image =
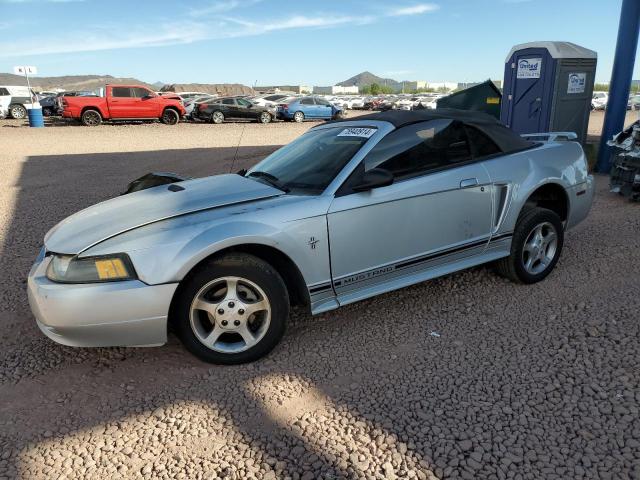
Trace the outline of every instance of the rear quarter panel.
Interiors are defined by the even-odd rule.
[[[584,195],[577,197],[576,193],[590,186],[591,178],[588,173],[586,158],[581,146],[575,142],[551,142],[543,143],[538,147],[485,161],[484,164],[494,185],[508,185],[509,191],[506,206],[506,212],[495,234],[513,232],[519,215],[527,200],[534,191],[546,184],[556,184],[564,188],[567,195],[569,210],[569,217],[568,228],[576,224],[577,209],[584,210],[585,206],[579,203],[588,201],[590,207],[591,195]]]
[[[85,108],[90,107],[97,109],[100,113],[102,117],[106,119],[110,117],[107,101],[104,97],[79,97],[64,97],[63,102],[67,102],[64,110],[71,113],[74,118],[79,118],[82,112]]]

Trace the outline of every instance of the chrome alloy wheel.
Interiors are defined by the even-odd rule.
[[[271,305],[264,291],[255,283],[243,278],[230,276],[218,278],[206,284],[199,290],[191,304],[190,311],[190,323],[193,332],[200,342],[212,350],[222,353],[238,353],[247,350],[260,342],[267,332],[271,319]]]
[[[526,239],[522,252],[522,261],[524,268],[529,274],[536,275],[541,273],[549,266],[554,259],[557,251],[558,241],[558,236],[555,227],[549,222],[543,222],[534,227]]]
[[[267,112],[262,112],[259,119],[261,123],[265,124],[270,122],[271,120],[271,114]]]
[[[212,114],[212,122],[216,124],[220,124],[223,123],[224,119],[224,114],[221,112],[217,111]]]

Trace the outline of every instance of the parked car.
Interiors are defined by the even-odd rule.
[[[72,97],[66,96],[62,97],[63,111],[63,117],[81,120],[82,125],[91,126],[99,125],[105,120],[117,121],[122,120],[159,120],[166,124],[173,125],[177,124],[181,117],[185,115],[185,109],[180,101],[159,95],[145,87],[134,85],[107,85],[105,89],[105,96],[97,97],[90,97],[80,96]]]
[[[54,94],[40,98],[39,102],[44,116],[52,116],[58,114],[58,103],[57,101],[58,97]]]
[[[252,119],[264,124],[269,123],[276,117],[276,109],[273,107],[262,107],[253,104],[244,98],[232,97],[223,97],[209,100],[198,104],[197,108],[193,108],[192,118],[213,122],[212,123],[219,124],[229,119],[243,120]]]
[[[591,104],[591,108],[595,110],[605,110],[608,100],[608,92],[595,91],[593,94]]]
[[[206,94],[201,96],[192,98],[183,102],[184,108],[185,106],[186,117],[191,117],[196,104],[204,102],[212,99],[217,98],[217,95],[210,94]]]
[[[640,95],[636,94],[631,94],[628,101],[627,108],[629,110],[635,110],[633,111],[640,109]]]
[[[8,103],[8,116],[15,119],[24,119],[27,115],[27,108],[30,108],[32,102],[32,98],[35,98],[35,93],[25,86],[0,85],[0,99],[2,99],[2,103]]]
[[[78,212],[52,228],[45,236],[44,245],[28,276],[28,299],[41,331],[56,342],[73,346],[135,346],[164,344],[169,327],[176,332],[188,350],[207,362],[230,364],[255,360],[272,350],[284,333],[290,305],[302,304],[315,315],[359,300],[484,263],[497,261],[497,271],[513,281],[529,284],[543,280],[554,269],[562,250],[565,232],[586,218],[593,200],[594,186],[581,145],[549,133],[539,142],[528,142],[487,114],[443,109],[387,112],[316,126],[245,172],[181,181],[123,195]]]
[[[281,94],[272,94],[268,95],[257,96],[250,99],[249,100],[253,103],[262,107],[276,107],[278,102],[285,98],[289,95]]]
[[[406,98],[401,98],[395,102],[395,108],[399,110],[412,110],[413,106],[414,106],[414,102],[412,98],[404,97]]]
[[[192,91],[190,92],[160,92],[161,95],[166,96],[173,96],[177,95],[178,96],[185,102],[194,98],[199,97],[206,95],[210,95],[208,93],[204,92],[198,92]]]
[[[383,99],[379,98],[370,98],[365,101],[363,107],[364,110],[377,110],[379,106],[383,101]]]
[[[277,108],[277,117],[286,120],[293,120],[297,122],[302,122],[307,119],[334,119],[341,118],[343,114],[343,109],[334,105],[328,101],[320,97],[314,96],[308,96],[292,99],[288,102],[280,103]]]

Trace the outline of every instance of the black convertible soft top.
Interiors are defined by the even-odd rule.
[[[332,123],[359,121],[384,121],[392,124],[397,128],[421,122],[437,119],[447,119],[456,120],[477,128],[491,138],[502,151],[506,153],[530,148],[536,144],[526,140],[516,133],[509,129],[493,117],[482,112],[456,109],[408,110],[393,110],[365,115],[350,119],[337,120]]]

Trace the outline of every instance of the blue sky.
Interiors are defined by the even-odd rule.
[[[621,1],[569,0],[437,0],[433,2],[361,0],[197,0],[186,2],[159,0],[0,0],[0,71],[7,72],[15,65],[36,65],[41,75],[106,74],[135,77],[144,81],[222,83],[331,85],[365,70],[400,80],[465,81],[502,78],[505,57],[513,44],[537,40],[562,40],[574,42],[599,52],[597,81],[609,81]],[[636,79],[640,67],[636,61]]]

